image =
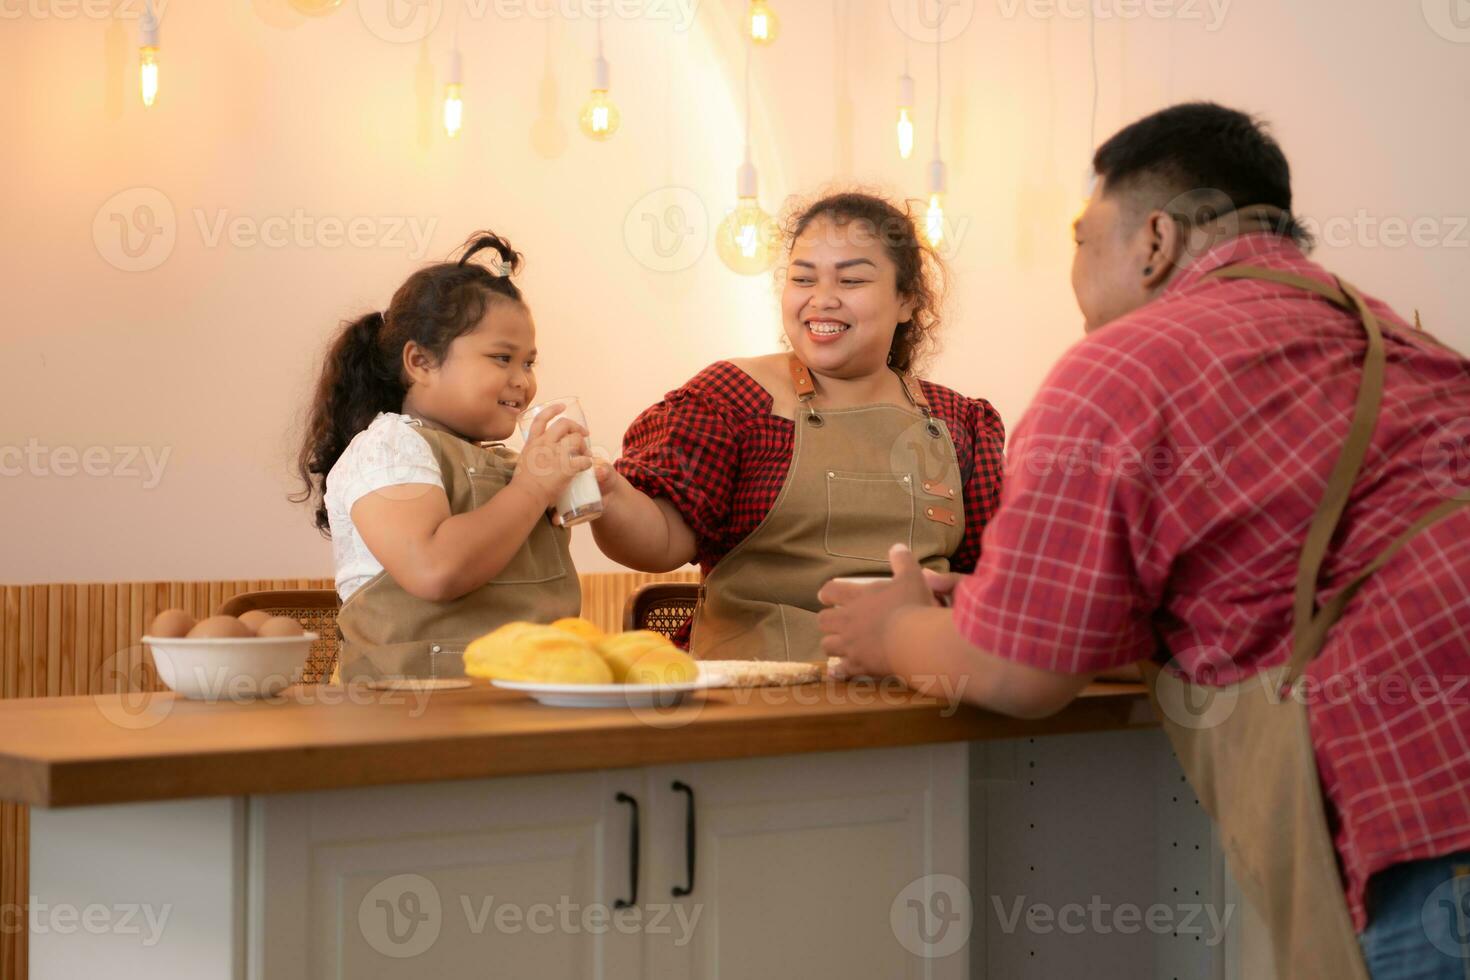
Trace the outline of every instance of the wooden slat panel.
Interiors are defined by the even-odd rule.
[[[49,686],[49,692],[58,695],[70,695],[75,693],[74,682],[75,661],[77,657],[77,631],[78,623],[77,600],[78,586],[74,584],[63,584],[60,588],[60,625],[59,646],[53,659],[57,661],[55,672],[57,676],[55,686]]]
[[[614,573],[594,573],[582,576],[583,616],[607,631],[619,631],[622,627],[623,609],[627,599],[639,586],[654,582],[698,582],[700,576],[696,570],[660,574],[632,572]]]
[[[34,697],[34,674],[40,651],[44,650],[44,589],[31,588],[27,593],[27,599],[22,628],[22,638],[19,679],[19,697]],[[38,619],[40,634],[38,638]]]
[[[109,659],[118,647],[118,586],[114,583],[110,582],[101,589],[101,616],[103,616],[103,630],[101,630],[101,647],[98,651],[98,658],[88,681],[88,693],[112,693],[112,671],[106,668]]]
[[[81,662],[76,689],[79,694],[92,693],[92,679],[102,658],[103,638],[103,588],[99,583],[86,586],[88,598],[89,616],[85,658],[79,658]]]
[[[5,660],[0,666],[0,697],[14,697],[18,695],[19,685],[19,664],[21,644],[20,627],[20,605],[22,601],[22,588],[18,586],[8,586],[4,588],[3,617],[3,628],[0,633],[4,640],[0,644],[0,654]]]
[[[144,599],[147,589],[146,583],[134,583],[130,588],[129,626],[126,645],[127,665],[124,690],[138,690],[139,666],[142,660],[142,652],[139,639],[147,627],[143,619]]]

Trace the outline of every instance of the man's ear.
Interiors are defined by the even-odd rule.
[[[1140,273],[1145,290],[1153,291],[1169,279],[1179,261],[1185,245],[1182,228],[1174,218],[1164,211],[1154,210],[1145,218],[1146,253]]]
[[[404,346],[402,353],[402,363],[405,375],[410,386],[415,383],[422,384],[428,380],[437,364],[427,351],[415,342],[410,340]]]

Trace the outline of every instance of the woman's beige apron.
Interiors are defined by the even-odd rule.
[[[414,597],[383,571],[350,596],[338,614],[342,637],[339,676],[343,682],[384,677],[463,677],[463,650],[470,641],[510,621],[548,622],[580,613],[580,587],[569,552],[570,529],[554,526],[548,517],[541,519],[504,569],[490,582],[457,599],[438,603]],[[478,445],[411,420],[434,453],[453,515],[478,508],[508,484],[514,472],[518,455],[498,444]]]
[[[925,567],[945,572],[964,535],[963,482],[954,444],[943,421],[934,417],[917,381],[900,375],[911,408],[886,404],[818,410],[811,405],[816,391],[809,370],[792,356],[789,370],[797,399],[791,466],[777,499],[763,521],[712,569],[701,587],[691,635],[691,651],[699,659],[820,660],[817,592],[828,580],[840,576],[889,574],[888,551],[896,542],[908,545]]]
[[[1377,319],[1354,288],[1339,281],[1337,289],[1288,272],[1232,265],[1210,274],[1220,278],[1266,280],[1307,289],[1358,315],[1368,338],[1368,347],[1350,431],[1308,531],[1299,561],[1295,595],[1292,650],[1288,662],[1222,689],[1192,684],[1150,662],[1142,665],[1154,705],[1201,806],[1216,820],[1232,874],[1269,929],[1277,975],[1283,980],[1369,980],[1348,910],[1334,844],[1328,827],[1302,686],[1303,669],[1322,650],[1327,634],[1362,585],[1420,531],[1470,502],[1467,498],[1446,500],[1428,511],[1324,605],[1317,604],[1318,574],[1371,440],[1382,396],[1385,350]]]

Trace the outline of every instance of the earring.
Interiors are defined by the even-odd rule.
[[[1146,266],[1143,270],[1142,274],[1146,277],[1152,275],[1153,271],[1153,266]]]

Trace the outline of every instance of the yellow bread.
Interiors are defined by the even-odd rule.
[[[528,623],[511,623],[475,640],[466,647],[464,657],[466,674],[480,678],[543,683],[594,684],[614,683],[612,671],[589,643],[565,630]]]
[[[578,617],[568,617],[557,620],[550,624],[554,628],[561,629],[576,635],[590,643],[595,644],[607,636],[604,631],[588,620]]]
[[[611,670],[616,682],[631,684],[666,684],[698,680],[699,672],[696,662],[661,634],[643,629],[608,637],[597,643],[597,651],[606,661]]]

